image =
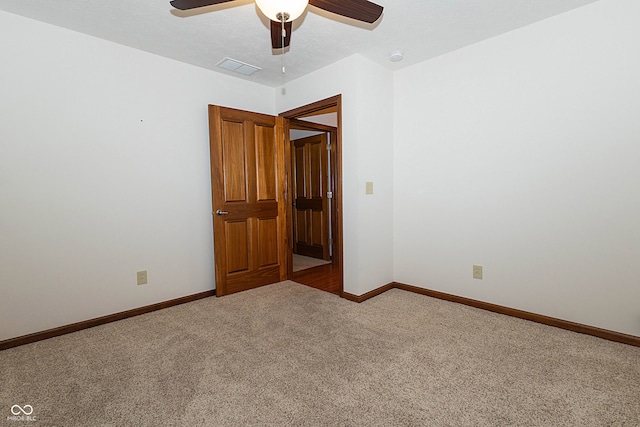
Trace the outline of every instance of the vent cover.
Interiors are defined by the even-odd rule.
[[[227,70],[232,71],[248,76],[252,75],[256,72],[261,70],[261,68],[256,66],[251,65],[228,57],[226,57],[215,65],[219,67]]]

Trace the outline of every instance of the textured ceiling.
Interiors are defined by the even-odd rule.
[[[174,10],[166,0],[0,0],[0,9],[194,65],[274,87],[309,73],[355,53],[359,53],[393,70],[408,66],[592,2],[597,0],[381,0],[376,2],[385,7],[383,17],[371,25],[340,17],[310,6],[302,16],[294,22],[291,46],[285,57],[286,75],[281,72],[282,56],[271,49],[268,19],[261,14],[252,0],[240,0],[187,12]],[[215,65],[226,56],[263,68],[252,76],[245,76],[221,69]],[[397,64],[388,61],[389,53],[396,49],[404,50],[405,59]]]

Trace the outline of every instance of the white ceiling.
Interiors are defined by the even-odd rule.
[[[278,51],[271,50],[269,22],[256,7],[253,0],[237,0],[217,6],[211,6],[188,12],[174,10],[166,0],[0,0],[0,9],[201,67],[275,87],[356,53],[361,54],[393,70],[399,69],[590,3],[598,0],[380,0],[375,2],[385,7],[383,16],[372,26],[337,16],[309,6],[303,16],[294,22],[290,49],[286,55],[286,75],[281,72],[282,59]],[[226,56],[263,68],[258,72],[248,77],[215,67]],[[396,49],[404,50],[405,60],[394,64],[388,60],[389,53]]]

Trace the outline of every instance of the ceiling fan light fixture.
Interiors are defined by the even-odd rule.
[[[292,21],[302,15],[308,4],[308,0],[256,0],[256,4],[263,14],[273,21],[281,22],[283,16],[286,22]]]

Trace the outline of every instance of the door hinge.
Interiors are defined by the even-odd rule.
[[[333,193],[329,191],[329,192],[326,193],[327,200],[328,199],[332,199],[333,195]]]

